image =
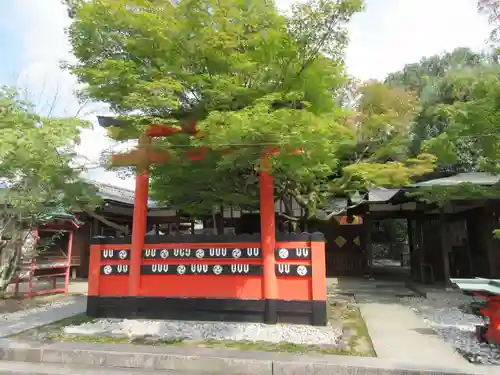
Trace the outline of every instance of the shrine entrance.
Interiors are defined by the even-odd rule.
[[[366,255],[363,250],[364,240],[364,228],[362,216],[336,216],[326,225],[324,230],[326,242],[326,272],[328,277],[343,276],[362,276],[365,270]]]

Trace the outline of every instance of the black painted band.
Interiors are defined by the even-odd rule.
[[[102,265],[100,268],[100,274],[106,276],[124,276],[129,274],[130,265],[126,264],[120,264],[118,265]]]
[[[87,296],[87,315],[98,318],[127,318],[160,319],[242,322],[265,322],[271,324],[278,322],[323,326],[327,324],[327,318],[326,301],[295,301],[270,299],[266,300],[262,299],[258,300],[211,298],[177,298],[155,297],[111,297]]]
[[[311,249],[309,248],[278,248],[276,249],[275,250],[275,259],[280,260],[288,260],[307,259],[311,259]]]
[[[312,276],[312,267],[308,265],[296,265],[284,263],[280,263],[275,265],[275,274],[279,276],[293,276],[308,277]]]
[[[141,265],[141,274],[146,275],[213,275],[217,276],[234,275],[262,275],[262,265],[246,264],[216,265],[200,264],[154,264],[152,265]]]
[[[142,259],[258,259],[262,258],[261,248],[255,247],[253,248],[207,248],[189,249],[185,248],[181,249],[172,249],[150,248],[144,249],[142,255]]]
[[[111,260],[109,259],[116,260],[126,260],[130,259],[130,253],[131,253],[129,249],[123,249],[119,250],[115,249],[103,249],[101,253],[101,260]]]

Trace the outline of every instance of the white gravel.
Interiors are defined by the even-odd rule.
[[[181,339],[190,340],[224,340],[279,343],[283,342],[299,344],[338,346],[342,335],[342,328],[333,326],[319,327],[286,324],[270,325],[254,323],[199,322],[179,321],[129,320],[111,319],[102,319],[76,326],[69,326],[64,328],[64,334],[69,335],[149,337],[156,339],[169,340]]]
[[[410,297],[411,298],[402,298],[401,302],[409,306],[412,310],[421,315],[426,322],[433,330],[467,359],[473,363],[500,365],[500,347],[478,342],[475,333],[475,326],[485,323],[483,319],[472,314],[465,313],[458,307],[464,303],[472,301],[472,299],[464,296],[454,296],[450,293],[450,297],[430,299]]]

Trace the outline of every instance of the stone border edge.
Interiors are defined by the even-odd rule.
[[[397,363],[378,358],[339,356],[300,356],[284,353],[219,350],[200,348],[173,348],[120,344],[93,344],[69,342],[45,343],[0,339],[0,360],[38,363],[101,366],[106,367],[195,372],[218,375],[329,375],[333,374],[346,375],[356,374],[369,375],[401,375],[418,375],[422,374],[459,375],[480,374],[476,370],[471,372],[442,368],[425,368],[403,363]]]

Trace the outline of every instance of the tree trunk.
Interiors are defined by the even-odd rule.
[[[29,236],[23,237],[23,231],[19,229],[13,229],[11,238],[7,240],[7,239],[0,240],[0,292],[4,292],[7,288],[17,271],[20,261],[22,253],[23,242],[29,242],[30,240]]]
[[[283,203],[285,214],[287,217],[287,223],[289,228],[288,229],[290,233],[293,233],[297,232],[298,224],[297,226],[297,221],[292,220],[291,218],[294,218],[294,213],[292,208],[291,199],[292,198],[283,196],[281,199]]]

